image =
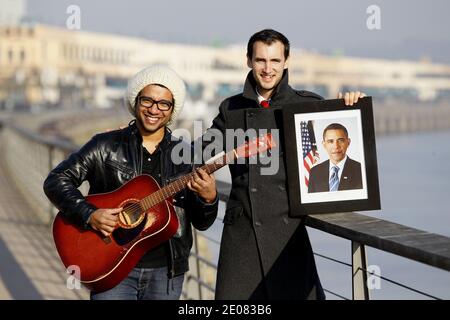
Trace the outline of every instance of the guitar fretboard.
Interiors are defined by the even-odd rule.
[[[159,203],[174,195],[186,187],[188,182],[191,180],[195,173],[196,172],[191,172],[153,193],[145,198],[141,199],[140,204],[143,210],[145,211],[149,209]],[[217,159],[211,163],[206,164],[200,167],[209,174],[221,168],[226,165],[230,162],[235,158],[234,150],[232,150]]]

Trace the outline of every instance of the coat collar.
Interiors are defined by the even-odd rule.
[[[279,84],[275,89],[274,93],[271,98],[272,103],[277,104],[279,103],[289,96],[293,90],[288,83],[288,69],[284,69],[283,75]],[[243,95],[244,97],[258,102],[258,96],[256,90],[256,82],[253,76],[252,70],[250,71],[247,76],[244,86]]]
[[[137,127],[135,118],[134,120],[130,121],[127,129],[130,130],[131,135],[136,139],[139,144],[143,144],[142,143],[143,140],[138,128]],[[165,127],[165,132],[164,136],[159,145],[160,148],[165,149],[171,144],[171,130],[167,127]]]

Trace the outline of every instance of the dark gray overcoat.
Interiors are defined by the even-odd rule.
[[[293,90],[288,84],[287,69],[271,100],[271,109],[263,109],[259,107],[256,90],[256,84],[251,72],[247,76],[243,93],[226,99],[221,103],[218,116],[213,120],[213,124],[203,138],[210,139],[208,135],[212,128],[225,133],[225,129],[268,129],[279,128],[281,141],[279,152],[279,170],[273,175],[261,175],[261,165],[247,164],[234,164],[229,166],[232,178],[232,188],[226,210],[220,249],[216,287],[216,299],[323,299],[324,295],[318,276],[310,243],[305,227],[301,219],[289,217],[289,210],[285,164],[283,153],[284,145],[281,121],[281,109],[285,103],[313,101],[321,100],[321,97],[311,92]]]

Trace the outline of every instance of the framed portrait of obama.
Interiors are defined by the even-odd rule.
[[[306,102],[287,105],[283,106],[283,116],[285,151],[290,208],[290,216],[300,216],[309,214],[374,210],[380,209],[380,201],[374,123],[371,97],[364,97],[352,106],[346,106],[343,99]]]

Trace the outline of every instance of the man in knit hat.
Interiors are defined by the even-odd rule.
[[[143,174],[151,175],[161,187],[174,179],[193,170],[191,163],[174,164],[172,160],[172,151],[177,144],[182,142],[173,138],[167,126],[180,112],[184,102],[186,91],[184,82],[172,69],[162,66],[151,66],[139,72],[129,81],[125,99],[129,111],[135,118],[127,128],[96,135],[78,151],[74,153],[52,170],[44,183],[44,191],[51,201],[69,221],[81,228],[92,229],[106,236],[110,236],[117,227],[119,214],[123,208],[97,208],[87,202],[77,188],[85,181],[89,182],[91,194],[105,193],[115,190],[134,177]],[[200,230],[204,230],[211,226],[217,215],[218,200],[214,177],[198,168],[188,184],[188,188],[178,193],[173,200],[178,217],[179,225],[177,232],[170,240],[146,252],[125,279],[112,289],[101,292],[91,292],[91,299],[97,300],[106,299],[179,299],[185,274],[188,269],[188,258],[192,243],[191,225]]]

